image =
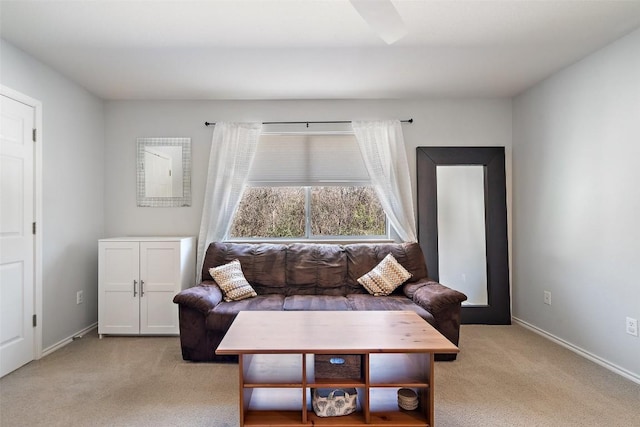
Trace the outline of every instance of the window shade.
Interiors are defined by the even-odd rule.
[[[261,134],[258,146],[249,177],[249,185],[290,186],[339,185],[359,183],[366,184],[370,182],[355,135],[351,134]]]

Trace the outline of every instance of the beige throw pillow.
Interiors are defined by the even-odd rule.
[[[399,286],[412,276],[391,254],[388,254],[380,263],[369,272],[358,279],[358,282],[371,294],[375,296],[385,296],[390,294]]]
[[[222,290],[225,301],[229,302],[257,296],[256,292],[244,277],[239,260],[236,259],[227,264],[217,267],[208,269],[211,275]]]

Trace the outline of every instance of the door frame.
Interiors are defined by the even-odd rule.
[[[437,187],[436,166],[441,165],[477,165],[484,167],[485,228],[487,268],[487,305],[462,305],[461,322],[468,324],[511,324],[511,308],[509,274],[509,257],[508,246],[505,147],[416,147],[417,165],[418,219],[418,239],[425,256],[430,277],[439,281],[437,205]]]
[[[34,291],[33,312],[36,316],[37,321],[34,331],[34,360],[41,359],[43,348],[42,334],[43,312],[43,272],[42,268],[43,264],[43,214],[42,203],[43,197],[42,174],[43,154],[42,143],[43,139],[42,124],[42,102],[20,92],[0,84],[0,94],[21,103],[29,106],[34,109],[34,125],[37,130],[34,146],[34,220],[36,223],[36,233],[34,237]]]

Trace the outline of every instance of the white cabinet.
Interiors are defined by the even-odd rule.
[[[178,292],[195,284],[195,237],[125,237],[118,238],[103,239],[99,241],[99,295],[98,332],[101,336],[105,334],[134,335],[142,334],[151,335],[179,335],[178,306],[173,303],[173,298]]]

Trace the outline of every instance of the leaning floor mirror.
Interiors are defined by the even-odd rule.
[[[191,205],[191,138],[137,138],[137,207],[179,207]]]
[[[469,300],[463,304],[461,314],[462,323],[511,324],[507,220],[505,147],[417,147],[418,231],[419,241],[426,258],[430,277],[467,295]]]

